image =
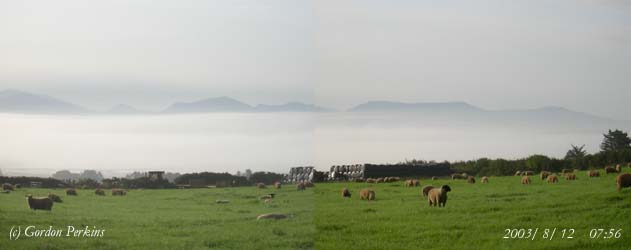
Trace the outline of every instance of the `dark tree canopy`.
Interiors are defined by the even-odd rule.
[[[568,160],[575,160],[584,158],[587,154],[586,150],[584,149],[585,145],[580,146],[571,145],[572,148],[566,153],[565,159]]]
[[[613,131],[609,130],[607,134],[604,134],[604,138],[601,146],[601,150],[606,152],[609,151],[615,151],[620,150],[627,149],[631,148],[631,138],[629,138],[628,134],[620,130],[617,129]]]

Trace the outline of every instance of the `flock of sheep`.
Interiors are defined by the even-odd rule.
[[[613,167],[604,167],[605,174],[615,173],[619,173],[615,180],[616,180],[617,190],[620,192],[622,188],[631,187],[631,174],[627,173],[622,173],[621,165],[617,164],[615,168]],[[555,174],[551,172],[547,171],[541,171],[540,175],[540,179],[549,183],[559,183],[559,177]],[[522,176],[521,181],[522,184],[531,184],[530,176],[534,175],[534,171],[517,171],[514,176]],[[572,181],[577,179],[576,175],[572,169],[563,169],[560,174],[568,181]],[[597,170],[588,170],[587,173],[587,178],[600,177],[600,172]],[[631,162],[628,166],[631,167]]]
[[[49,193],[49,195],[45,197],[34,197],[30,194],[26,195],[27,203],[30,209],[35,210],[45,210],[52,211],[53,203],[61,203],[62,201],[61,197],[57,194]],[[3,193],[9,193],[17,188],[21,188],[20,184],[13,185],[5,182],[2,186]],[[111,190],[112,196],[123,196],[127,194],[127,190],[115,188]],[[66,196],[77,196],[78,194],[75,188],[69,188],[65,190]],[[102,189],[95,189],[95,195],[100,196],[105,196],[105,191]]]

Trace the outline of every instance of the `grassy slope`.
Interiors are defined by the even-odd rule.
[[[259,190],[252,187],[225,189],[155,190],[133,190],[125,197],[98,197],[93,194],[93,190],[79,190],[78,197],[67,197],[62,190],[22,189],[10,194],[0,194],[0,249],[296,249],[313,248],[313,238],[315,234],[313,223],[313,194],[311,189],[300,193],[289,187],[281,191],[276,191],[271,189]],[[68,224],[76,227],[93,226],[107,230],[103,238],[36,238],[8,241],[8,232],[13,225],[17,226],[34,225],[46,229],[49,225],[64,229]],[[63,203],[56,203],[53,208],[53,212],[39,211],[34,212],[28,209],[24,194],[31,193],[38,197],[52,192],[62,195]],[[293,218],[277,221],[256,221],[257,215],[271,212],[293,214]],[[259,196],[274,191],[277,195],[273,204],[265,204],[258,200]],[[216,199],[229,199],[231,204],[215,204]]]
[[[631,207],[631,190],[627,189],[620,193],[615,190],[615,175],[589,179],[584,172],[580,172],[576,181],[560,180],[559,184],[548,184],[533,176],[531,185],[520,185],[520,177],[490,177],[490,184],[469,184],[464,181],[440,180],[421,180],[422,185],[450,185],[451,189],[446,208],[429,208],[426,197],[421,198],[420,188],[404,188],[401,183],[368,184],[360,183],[319,184],[315,189],[316,199],[315,220],[317,233],[315,245],[317,249],[526,249],[629,249],[631,242]],[[533,240],[517,239],[503,239],[505,228],[540,228],[537,239]],[[591,228],[622,228],[622,239],[590,239],[588,235]],[[558,231],[553,241],[541,239],[543,228],[575,228],[575,239],[561,239]],[[359,189],[371,186],[376,192],[377,201],[373,202],[361,201],[358,196]],[[347,186],[354,195],[351,199],[341,199],[340,190]]]

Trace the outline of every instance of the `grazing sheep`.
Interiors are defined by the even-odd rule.
[[[376,180],[372,178],[367,178],[366,181],[366,183],[376,183]]]
[[[605,170],[606,174],[613,173],[617,173],[615,168],[611,167],[605,167]]]
[[[359,183],[360,182],[364,182],[366,181],[362,178],[359,178],[355,179],[355,182]]]
[[[7,190],[14,191],[14,189],[13,185],[12,185],[8,183],[4,183],[2,186],[3,191],[4,190]]]
[[[515,176],[521,176],[521,171],[516,171],[514,175]]]
[[[432,206],[445,207],[447,199],[447,193],[451,191],[451,188],[447,185],[443,185],[440,189],[438,188],[432,188],[432,189],[428,191],[428,198],[430,208]]]
[[[56,202],[61,203],[62,201],[60,197],[61,196],[59,196],[55,194],[49,193],[48,198],[52,200],[54,202]]]
[[[436,187],[429,185],[428,186],[424,186],[422,189],[422,192],[423,196],[426,196],[424,197],[428,196],[428,192],[432,189]]]
[[[622,188],[631,187],[631,174],[629,173],[625,173],[618,175],[616,179],[617,186],[617,190],[620,192]]]
[[[308,181],[304,182],[305,187],[310,188],[315,187],[315,186],[312,182]]]
[[[553,173],[546,171],[545,171],[541,171],[540,176],[540,177],[542,181],[548,179],[546,178]]]
[[[404,185],[406,186],[404,187],[412,187],[413,186],[412,181],[413,180],[406,180]]]
[[[265,189],[266,187],[267,186],[263,183],[258,183],[256,184],[257,188],[261,189]]]
[[[555,175],[550,175],[549,177],[548,175],[547,182],[550,183],[557,183],[558,181],[558,177]]]
[[[562,172],[560,173],[565,174],[572,173],[575,171],[572,169],[562,169]]]
[[[267,214],[258,215],[257,220],[266,219],[274,219],[278,220],[279,219],[283,219],[287,218],[287,216],[283,214],[280,214],[271,213]]]
[[[620,173],[621,171],[621,165],[619,164],[617,164],[615,168],[616,172]]]
[[[112,192],[112,196],[122,196],[126,195],[126,191],[122,189],[112,189],[111,194]]]
[[[281,189],[281,183],[279,182],[275,182],[274,186],[275,186],[276,189]]]
[[[465,173],[459,174],[455,173],[457,174],[452,174],[452,180],[461,179],[467,179],[468,175]]]
[[[391,177],[391,181],[394,182],[400,181],[400,177]]]
[[[72,195],[74,196],[78,195],[75,189],[73,188],[68,188],[70,189],[66,189],[66,195]]]
[[[367,189],[362,189],[360,192],[360,196],[361,200],[375,200],[375,192],[373,190]]]
[[[420,186],[420,181],[415,179],[411,180],[411,185],[415,187],[418,186]]]
[[[527,176],[523,176],[521,179],[521,183],[524,184],[530,184],[531,182],[530,178]]]
[[[589,178],[590,177],[599,177],[600,175],[598,171],[594,170],[591,170],[587,172]]]
[[[350,198],[351,197],[351,193],[350,192],[347,188],[343,188],[342,191],[342,197],[346,197]]]
[[[469,176],[467,179],[467,182],[471,184],[474,184],[475,182],[475,178],[473,176]]]
[[[532,176],[534,175],[534,171],[523,171],[521,172],[522,176]]]
[[[95,191],[95,195],[104,196],[105,196],[105,191],[101,189],[96,189]]]
[[[31,194],[29,194],[25,197],[27,197],[27,201],[29,206],[32,210],[46,210],[50,211],[52,210],[53,202],[50,198],[46,197],[43,197],[33,198]]]
[[[305,185],[301,182],[302,183],[298,183],[296,186],[296,187],[298,191],[302,191],[306,189]]]
[[[576,180],[576,174],[570,173],[569,173],[565,175],[565,179],[568,180]]]
[[[435,176],[431,176],[433,177],[430,179],[435,180],[437,180],[439,178]]]
[[[390,177],[384,177],[383,180],[383,182],[387,183],[390,182],[391,182],[391,181]]]
[[[384,182],[384,178],[377,178],[376,181],[376,183],[383,183]]]
[[[489,181],[487,176],[483,176],[481,179],[481,182],[484,183],[488,183]]]

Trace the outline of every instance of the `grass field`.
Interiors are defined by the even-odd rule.
[[[533,176],[531,185],[520,185],[520,177],[491,177],[489,184],[469,184],[462,180],[441,179],[433,181],[422,179],[421,185],[450,185],[452,190],[445,208],[429,207],[426,198],[420,196],[420,187],[406,189],[402,182],[376,184],[354,183],[320,183],[304,192],[295,191],[293,186],[287,185],[280,191],[250,187],[210,189],[160,190],[131,190],[125,197],[96,197],[92,190],[80,190],[77,197],[63,195],[63,190],[23,188],[9,194],[0,194],[0,249],[335,249],[597,249],[628,249],[631,244],[631,188],[619,193],[615,190],[614,174],[590,179],[581,171],[576,181],[561,180],[556,184],[547,184]],[[106,230],[102,238],[21,238],[14,241],[8,238],[11,227],[33,225],[46,230],[49,226],[65,230],[67,226],[82,227],[88,226]],[[50,192],[59,194],[64,201],[55,204],[52,212],[29,210],[24,197],[27,193],[44,196]],[[506,229],[539,228],[535,239],[503,239]],[[589,238],[590,229],[622,229],[620,239]],[[257,215],[271,212],[290,214],[291,218],[275,221],[256,221]],[[376,191],[376,201],[360,201],[358,191],[367,186]],[[257,197],[272,192],[277,193],[274,202],[269,204],[260,201]],[[542,238],[545,228],[558,230],[552,240]],[[341,198],[340,191],[343,187],[349,188],[354,196],[349,199]],[[561,238],[561,230],[574,229],[573,239]],[[214,203],[218,199],[231,200],[227,205]]]

